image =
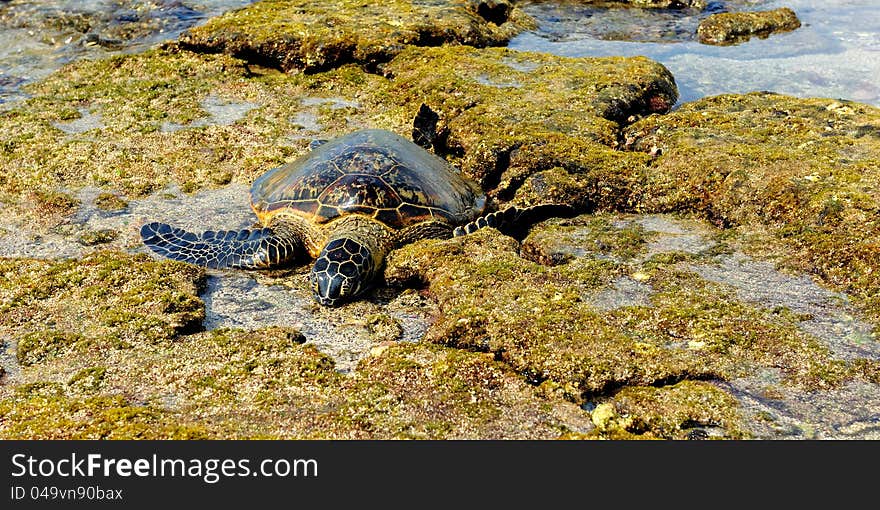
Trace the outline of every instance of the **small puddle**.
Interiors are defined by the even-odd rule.
[[[0,257],[74,258],[97,249],[108,248],[144,252],[149,251],[140,244],[139,227],[149,221],[162,221],[193,230],[200,231],[215,225],[221,225],[227,228],[243,228],[256,221],[248,203],[248,186],[234,184],[215,190],[205,190],[189,195],[182,192],[174,185],[142,199],[128,200],[124,208],[117,210],[102,210],[95,205],[96,198],[106,191],[93,187],[86,187],[75,194],[81,205],[78,211],[64,222],[46,232],[38,231],[29,225],[29,218],[4,218],[4,223],[0,225]],[[108,242],[89,246],[82,242],[83,236],[100,231],[113,231],[117,236]]]
[[[587,301],[591,306],[600,310],[607,311],[630,306],[642,306],[647,307],[651,306],[650,297],[653,289],[648,285],[626,276],[615,279],[610,288],[604,289],[585,297]]]
[[[101,114],[91,113],[88,108],[79,108],[80,117],[71,121],[65,122],[60,122],[52,123],[53,126],[68,134],[80,134],[95,129],[100,129],[105,127]]]
[[[761,439],[880,439],[880,394],[876,385],[864,382],[852,382],[835,389],[810,392],[799,391],[779,384],[781,377],[778,372],[769,370],[762,374],[718,384],[738,399],[754,435]]]
[[[200,101],[201,108],[207,112],[209,116],[197,119],[188,124],[184,125],[171,122],[164,122],[161,127],[161,132],[172,132],[184,129],[202,127],[212,125],[230,125],[243,118],[249,111],[261,105],[249,102],[236,102],[225,100],[216,96],[210,95]]]
[[[772,263],[755,260],[740,252],[710,256],[705,263],[681,262],[678,267],[695,273],[705,280],[732,287],[740,300],[765,309],[785,308],[802,317],[797,326],[826,346],[837,359],[850,360],[861,358],[880,360],[880,342],[876,341],[872,326],[858,318],[857,310],[851,305],[846,295],[825,289],[805,275],[792,276],[778,271]],[[754,435],[759,438],[822,439],[880,439],[880,385],[856,381],[831,390],[807,391],[784,384],[779,370],[764,368],[752,376],[716,383],[737,398]],[[648,240],[645,252],[632,262],[639,265],[655,255],[673,252],[699,254],[715,246],[714,227],[699,221],[665,215],[621,216],[611,224],[621,230],[636,224],[654,235]],[[607,288],[589,294],[583,298],[598,310],[611,310],[628,306],[651,306],[651,286],[629,276],[617,277]],[[568,250],[577,257],[576,242]],[[579,236],[576,231],[567,235],[576,241]],[[588,232],[580,236],[588,240]]]
[[[871,326],[855,318],[856,311],[851,307],[845,294],[833,292],[821,287],[807,276],[790,276],[776,270],[772,263],[755,261],[740,253],[716,258],[716,264],[706,265],[688,265],[688,269],[695,272],[706,280],[723,284],[736,288],[738,299],[769,309],[784,307],[795,313],[809,317],[799,323],[800,329],[820,339],[838,358],[850,360],[862,357],[880,360],[880,342],[875,341]]]
[[[306,109],[297,112],[291,117],[288,120],[291,124],[299,128],[300,132],[287,137],[287,143],[294,143],[299,140],[320,138],[320,132],[326,128],[319,120],[319,113],[320,108],[328,108],[331,110],[339,110],[349,108],[360,109],[362,105],[358,102],[338,97],[305,97],[300,100],[300,104]],[[346,116],[345,123],[351,123],[350,119]]]

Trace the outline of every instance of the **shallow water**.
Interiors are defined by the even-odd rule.
[[[646,55],[663,63],[674,73],[684,102],[717,93],[771,90],[801,96],[829,96],[880,104],[880,6],[866,0],[851,0],[828,6],[815,0],[743,2],[722,4],[731,8],[790,6],[797,12],[805,26],[793,32],[729,47],[703,46],[692,39],[697,23],[707,12],[591,11],[588,19],[583,6],[535,4],[524,7],[541,21],[539,29],[514,38],[509,47],[569,56]],[[221,10],[249,3],[243,0],[126,2],[53,0],[49,2],[13,1],[6,6],[31,13],[27,26],[0,25],[0,103],[22,97],[21,85],[39,79],[69,60],[139,50],[175,35]],[[299,328],[309,341],[334,358],[341,372],[351,372],[376,344],[363,318],[380,312],[399,322],[403,341],[420,341],[432,315],[417,293],[377,294],[339,310],[322,309],[312,301],[306,282],[307,265],[275,280],[250,272],[210,271],[209,284],[202,296],[206,306],[205,328],[234,327],[249,329],[278,324]],[[123,211],[102,211],[93,205],[99,189],[87,188],[75,193],[83,205],[69,221],[47,233],[30,230],[25,218],[9,218],[0,227],[0,256],[77,257],[102,246],[144,252],[137,230],[145,221],[164,221],[195,231],[210,227],[232,229],[248,227],[255,219],[247,203],[247,186],[234,184],[188,195],[173,187],[143,199],[131,200]],[[768,307],[785,307],[805,317],[798,325],[842,358],[880,358],[880,346],[872,339],[870,326],[858,320],[845,296],[820,288],[807,277],[781,274],[771,265],[737,253],[717,257],[712,263],[686,267],[706,279],[733,287],[742,300]],[[746,413],[773,418],[751,421],[768,425],[755,433],[760,437],[809,438],[851,437],[880,438],[880,388],[857,382],[834,391],[806,392],[784,386],[778,373],[769,370],[747,378],[720,383],[740,399]],[[652,234],[644,257],[671,252],[699,253],[713,247],[712,228],[700,222],[659,215],[621,218],[621,229],[633,221]],[[624,306],[650,306],[651,286],[629,277],[618,278],[608,288],[586,298],[598,309],[611,310]],[[257,104],[231,103],[209,96],[202,105],[211,116],[188,125],[166,124],[165,131],[234,122]],[[65,8],[97,21],[92,31],[40,26],[41,16],[50,19]],[[108,44],[110,28],[153,17],[167,20],[119,44]],[[289,120],[302,129],[291,139],[320,137],[323,129],[310,109]],[[101,126],[101,117],[82,109],[83,117],[57,126],[72,136]],[[79,242],[84,233],[112,230],[119,235],[107,245],[86,246]],[[345,100],[303,98],[302,105],[311,109],[359,107]],[[7,345],[0,362],[10,374],[15,374],[14,345]],[[517,87],[514,81],[488,83],[500,87]],[[615,40],[621,36],[641,42]]]
[[[115,54],[141,51],[164,41],[175,39],[181,32],[225,11],[249,4],[254,0],[14,0],[0,3],[0,105],[27,96],[21,90],[21,86],[44,77],[64,64],[80,58],[99,58]]]
[[[508,46],[513,49],[544,52],[568,57],[621,56],[643,55],[663,63],[674,74],[682,103],[712,95],[766,90],[802,97],[828,97],[852,100],[880,106],[880,3],[873,0],[846,0],[835,2],[815,0],[773,0],[753,2],[714,2],[713,10],[723,6],[731,10],[767,10],[787,6],[795,11],[802,23],[799,29],[732,46],[715,46],[698,43],[692,38],[699,20],[710,12],[680,11],[644,12],[632,9],[599,10],[574,3],[534,3],[524,6],[524,10],[536,18],[540,24],[537,30],[524,33],[513,39]],[[630,41],[615,40],[626,36]]]
[[[755,437],[766,439],[878,439],[880,434],[880,386],[862,382],[852,382],[831,390],[807,391],[787,385],[779,369],[758,369],[753,375],[715,383],[737,397]],[[768,310],[786,309],[803,317],[797,326],[826,347],[839,359],[880,359],[880,345],[872,335],[872,327],[859,319],[847,296],[821,287],[805,275],[792,276],[778,271],[773,264],[753,259],[741,252],[711,256],[705,262],[680,264],[681,269],[693,272],[706,280],[732,287],[740,300]],[[703,222],[666,215],[639,216],[623,216],[613,224],[622,229],[636,223],[652,236],[639,260],[644,261],[655,255],[676,252],[700,254],[717,244],[712,239],[713,227]],[[649,306],[653,290],[648,284],[624,275],[614,280],[609,287],[583,298],[599,310],[611,310],[628,306]],[[669,344],[670,348],[688,349],[688,344]]]

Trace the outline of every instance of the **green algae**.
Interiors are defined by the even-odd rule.
[[[691,375],[709,377],[715,373],[708,365],[698,362],[693,352],[671,351],[658,344],[642,342],[620,333],[602,312],[594,309],[581,298],[584,293],[608,284],[627,269],[614,261],[590,258],[551,268],[526,261],[518,256],[515,245],[491,232],[478,232],[462,240],[418,243],[391,254],[385,276],[388,281],[412,281],[416,272],[438,302],[442,316],[428,332],[428,340],[465,349],[491,352],[536,383],[549,379],[565,390],[567,398],[580,402],[584,395],[603,392],[609,387],[632,383],[650,384],[658,380],[681,378]]]
[[[738,410],[738,403],[734,397],[710,383],[699,381],[682,381],[673,385],[660,387],[635,386],[624,388],[607,401],[600,404],[591,413],[596,429],[593,434],[599,438],[618,439],[648,438],[667,439],[683,439],[702,438],[707,428],[721,437],[728,439],[741,439],[749,437],[743,425],[743,419]]]
[[[549,256],[550,267],[536,264],[519,256],[517,242],[487,230],[449,241],[425,241],[402,248],[389,256],[385,279],[393,285],[420,285],[437,301],[440,316],[428,332],[427,341],[473,351],[491,353],[538,386],[542,394],[579,403],[616,394],[620,388],[663,386],[680,381],[730,380],[750,374],[761,367],[781,369],[784,384],[810,391],[833,388],[854,380],[872,381],[875,375],[866,360],[845,361],[834,357],[827,346],[798,327],[803,317],[782,308],[768,309],[741,301],[732,287],[704,280],[678,264],[710,255],[681,253],[677,256],[641,258],[648,238],[630,223],[603,216],[549,221],[536,226],[524,242],[523,253],[552,253],[560,246],[588,247],[557,260]],[[646,303],[596,309],[590,298],[621,278],[637,281],[647,290]],[[590,249],[597,239],[613,239],[614,224],[623,231],[618,243]],[[651,425],[650,435],[669,437],[668,425]],[[725,437],[737,437],[742,431],[729,423]],[[732,404],[736,400],[728,394],[722,401]],[[644,431],[633,425],[631,433]]]
[[[251,182],[257,175],[306,150],[308,139],[291,141],[298,129],[288,120],[307,107],[301,99],[311,97],[347,97],[353,100],[383,78],[346,68],[316,76],[287,76],[272,70],[259,68],[223,55],[199,55],[179,50],[173,46],[138,54],[71,63],[41,82],[29,86],[30,99],[0,114],[0,125],[7,135],[0,156],[0,162],[7,170],[0,178],[0,189],[12,207],[45,208],[68,215],[76,204],[59,197],[57,189],[75,189],[88,185],[119,190],[119,194],[101,194],[95,205],[105,210],[117,210],[125,206],[123,196],[142,196],[175,182],[188,192],[235,182]],[[196,120],[210,118],[202,103],[209,97],[234,103],[248,102],[261,105],[237,121],[224,124],[196,124]],[[54,126],[60,121],[81,116],[74,104],[102,117],[102,126],[86,133],[69,135]],[[339,111],[319,112],[318,119],[329,133],[339,133],[346,129],[347,118],[364,114],[347,108],[343,117]],[[34,205],[18,204],[32,189]],[[183,127],[172,131],[162,130],[169,124]]]
[[[25,191],[22,198],[25,198],[20,205],[13,202],[13,208],[17,205],[29,208],[32,216],[37,224],[51,224],[56,222],[59,218],[70,215],[76,210],[79,205],[79,201],[67,193],[55,190],[43,189],[38,189],[35,191]]]
[[[649,236],[639,224],[615,225],[613,215],[581,216],[569,219],[553,219],[543,222],[540,228],[534,230],[523,240],[521,251],[523,257],[543,265],[557,265],[569,262],[578,257],[596,257],[601,255],[608,256],[612,254],[622,260],[629,260],[643,253]]]
[[[253,331],[224,329],[190,335],[159,346],[136,345],[129,349],[68,353],[63,362],[41,362],[23,369],[26,382],[0,390],[0,437],[7,438],[366,438],[553,438],[572,432],[586,433],[592,428],[588,416],[572,404],[540,396],[508,367],[489,356],[441,347],[408,343],[386,346],[381,353],[364,360],[356,373],[347,377],[335,371],[332,359],[303,343],[300,334],[287,328],[269,328]],[[61,375],[67,384],[49,381]],[[86,367],[71,372],[70,365]]]
[[[559,400],[546,399],[536,396],[531,388],[507,366],[494,360],[492,356],[429,345],[400,344],[389,347],[378,356],[364,360],[353,378],[343,386],[346,398],[335,414],[323,416],[321,421],[331,437],[354,438],[362,437],[407,439],[432,439],[555,438],[571,432],[585,432],[591,427],[587,418],[577,407]]]
[[[85,232],[79,237],[78,242],[85,246],[93,246],[101,244],[105,244],[114,241],[118,236],[118,231],[111,229],[102,229],[98,230]]]
[[[815,275],[825,284],[853,296],[875,324],[880,313],[880,280],[875,269],[880,260],[875,242],[878,225],[874,219],[878,206],[877,172],[880,167],[880,140],[871,134],[880,123],[880,111],[872,106],[826,99],[801,99],[766,93],[724,95],[689,103],[670,115],[646,118],[625,130],[632,149],[647,151],[651,147],[662,147],[663,155],[655,159],[642,193],[644,211],[693,211],[721,226],[734,228],[751,252],[772,258],[790,269]]]
[[[701,21],[697,31],[698,41],[704,44],[725,45],[737,44],[746,41],[753,37],[765,38],[774,33],[793,31],[802,25],[795,12],[788,8],[781,8],[769,11],[722,13],[713,14]]]
[[[0,295],[4,311],[0,331],[16,345],[22,370],[15,383],[0,386],[0,438],[258,438],[279,437],[302,438],[414,438],[499,437],[552,438],[573,431],[589,431],[589,419],[573,404],[539,395],[506,365],[486,356],[437,346],[387,345],[349,378],[337,372],[331,359],[308,344],[298,331],[286,328],[270,328],[253,331],[222,329],[194,334],[193,323],[203,318],[203,305],[195,295],[205,277],[200,269],[187,265],[112,252],[97,252],[77,261],[5,259],[0,267]]]
[[[98,367],[87,367],[77,372],[71,377],[67,383],[68,389],[74,392],[87,393],[95,393],[102,386],[108,367],[100,366]]]
[[[385,438],[526,437],[514,424],[524,415],[538,424],[530,437],[556,437],[589,427],[565,400],[610,399],[593,418],[606,425],[600,437],[682,437],[696,427],[721,427],[725,437],[739,437],[731,401],[695,379],[728,379],[758,366],[782,367],[786,383],[812,389],[832,388],[854,378],[877,382],[877,364],[866,359],[843,363],[795,326],[800,319],[786,310],[767,311],[739,302],[730,288],[706,282],[675,266],[697,255],[665,252],[637,261],[650,237],[636,226],[620,227],[603,216],[545,223],[522,244],[486,231],[466,240],[418,244],[395,255],[386,274],[392,284],[424,286],[442,312],[427,338],[438,345],[384,346],[349,379],[342,379],[326,356],[304,345],[294,331],[223,331],[193,334],[203,312],[194,290],[201,276],[190,275],[175,283],[155,278],[166,294],[148,284],[155,275],[142,259],[101,262],[78,275],[77,262],[7,260],[0,263],[1,329],[18,332],[19,359],[34,388],[0,402],[0,409],[38,435],[67,437],[62,429],[72,422],[77,437],[106,437],[108,415],[119,416],[120,437],[338,437]],[[172,46],[145,54],[74,65],[36,86],[28,106],[0,114],[0,122],[16,135],[0,146],[0,161],[18,172],[0,177],[3,196],[14,197],[37,187],[51,209],[56,188],[95,184],[138,196],[175,181],[185,191],[250,180],[264,169],[306,150],[302,130],[288,119],[305,108],[301,97],[346,98],[360,107],[313,107],[324,133],[338,134],[355,124],[389,127],[405,135],[421,103],[439,113],[433,148],[482,183],[495,198],[520,204],[567,203],[582,211],[686,211],[711,220],[739,236],[752,236],[752,250],[783,258],[791,268],[823,273],[823,279],[875,303],[874,249],[857,230],[871,223],[876,194],[864,173],[876,167],[876,111],[858,104],[763,95],[703,100],[666,116],[638,117],[667,110],[675,101],[674,82],[666,69],[646,59],[567,59],[502,50],[460,47],[396,48],[382,78],[350,64],[317,74],[285,74],[222,55],[194,55]],[[650,305],[596,311],[589,294],[607,288],[619,277],[644,282],[652,291]],[[263,105],[229,126],[199,126],[209,114],[201,104],[208,95]],[[77,118],[83,109],[102,116],[101,141],[63,134],[52,124]],[[61,313],[69,304],[88,327],[72,325]],[[91,312],[81,306],[117,295],[120,300]],[[60,199],[53,214],[69,214],[77,205]],[[376,317],[376,341],[394,340],[380,329],[387,321]],[[57,418],[39,414],[39,398],[58,413]],[[86,425],[75,419],[81,412],[103,417]],[[586,249],[572,254],[563,250],[584,240]],[[180,124],[184,129],[164,131],[165,123]],[[3,436],[25,437],[21,429]]]
[[[399,340],[403,334],[403,328],[400,321],[389,315],[381,313],[373,314],[366,317],[367,330],[370,334],[374,342],[391,342]]]
[[[799,318],[785,309],[762,309],[738,301],[733,291],[725,286],[704,281],[692,273],[679,271],[673,268],[658,268],[649,272],[646,281],[654,290],[650,298],[653,307],[633,307],[612,312],[612,321],[617,323],[620,329],[658,344],[679,345],[689,350],[710,353],[719,360],[724,360],[726,377],[733,377],[751,369],[745,360],[765,366],[781,368],[789,383],[811,390],[834,387],[856,376],[858,370],[841,360],[834,359],[828,349],[817,340],[798,328]]]
[[[62,394],[47,396],[38,392],[28,391],[0,401],[0,437],[8,439],[201,439],[205,437],[204,430],[197,425],[186,426],[178,424],[174,416],[168,416],[150,407],[134,405],[120,396],[69,397]]]
[[[27,366],[51,357],[55,357],[71,349],[82,348],[88,345],[88,341],[81,335],[68,331],[46,330],[39,330],[25,334],[18,339],[16,353],[18,361],[21,365]]]
[[[456,0],[421,3],[386,0],[368,3],[337,0],[324,2],[264,0],[244,8],[227,13],[189,31],[180,38],[181,44],[188,49],[205,52],[222,52],[287,71],[298,69],[318,71],[353,62],[371,68],[389,60],[408,45],[438,46],[445,43],[470,45],[479,47],[503,45],[519,31],[533,26],[532,19],[507,2],[477,2],[469,2]]]
[[[501,184],[497,192],[502,195],[509,194],[531,173],[556,167],[585,172],[594,171],[600,161],[629,161],[643,156],[616,152],[618,124],[634,116],[667,111],[678,97],[673,77],[662,65],[642,57],[568,58],[494,48],[478,49],[465,47],[411,48],[403,51],[382,69],[392,77],[383,99],[388,117],[412,119],[420,105],[424,104],[438,115],[434,148],[488,190]],[[602,173],[614,172],[603,168]]]
[[[9,170],[0,177],[0,194],[22,216],[46,203],[57,215],[70,215],[77,205],[52,199],[59,189],[74,190],[87,185],[119,190],[99,196],[95,205],[110,211],[125,207],[125,196],[140,197],[176,182],[185,193],[235,183],[250,183],[257,175],[306,151],[311,133],[296,122],[300,115],[313,116],[321,138],[350,132],[353,125],[387,128],[407,135],[422,103],[440,113],[434,148],[504,201],[513,197],[515,190],[532,174],[556,166],[577,175],[589,175],[594,184],[581,194],[583,210],[598,201],[616,206],[633,203],[634,197],[621,197],[619,191],[641,171],[647,157],[640,153],[616,151],[618,124],[651,112],[665,112],[677,99],[674,81],[664,66],[643,58],[570,59],[494,48],[478,49],[462,46],[402,49],[385,67],[386,77],[368,73],[353,64],[314,74],[285,74],[224,55],[195,54],[171,44],[144,53],[69,64],[43,81],[29,86],[30,99],[0,114],[0,125],[9,135],[0,151],[0,164]],[[212,124],[204,102],[257,105],[234,122]],[[81,116],[84,111],[101,117],[101,125],[85,133],[64,133],[56,125]],[[551,202],[552,196],[520,195],[519,200]],[[31,205],[19,200],[32,189],[37,191]]]
[[[170,340],[177,334],[198,329],[204,317],[204,307],[196,294],[205,282],[202,269],[180,263],[155,261],[144,255],[131,256],[115,252],[96,252],[80,260],[52,261],[31,259],[0,259],[0,331],[19,341],[19,359],[29,364],[70,349],[118,347],[140,342],[158,342]]]
[[[97,208],[104,211],[118,211],[126,209],[129,203],[117,195],[112,193],[104,192],[101,193],[95,198],[94,203]]]

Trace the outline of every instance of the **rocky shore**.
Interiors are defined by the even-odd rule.
[[[280,2],[265,0],[213,19],[172,41],[142,53],[76,61],[27,88],[30,98],[0,112],[0,245],[0,438],[414,438],[605,439],[878,438],[876,410],[880,401],[880,270],[880,109],[860,103],[827,98],[798,98],[766,92],[710,97],[678,106],[675,78],[663,65],[643,57],[568,58],[503,48],[510,37],[534,25],[516,1],[373,2]],[[415,125],[434,151],[481,185],[496,205],[566,204],[576,214],[524,227],[517,239],[488,228],[466,237],[416,242],[389,254],[382,284],[361,301],[328,310],[310,301],[305,266],[263,272],[211,271],[147,256],[136,233],[144,221],[167,221],[193,230],[248,226],[247,186],[260,174],[307,151],[309,142],[372,126],[413,137]]]

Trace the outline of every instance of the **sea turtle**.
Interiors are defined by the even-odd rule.
[[[255,180],[251,189],[251,205],[262,226],[238,231],[208,231],[196,234],[162,223],[146,223],[140,231],[144,244],[162,256],[207,267],[256,269],[273,267],[287,263],[306,253],[316,259],[310,274],[310,283],[316,300],[323,305],[337,305],[362,293],[374,279],[390,249],[424,238],[443,238],[467,234],[486,226],[498,226],[515,220],[524,209],[510,208],[495,212],[485,211],[486,197],[477,185],[460,175],[444,160],[403,137],[385,130],[364,129],[314,146],[312,150],[294,161],[268,171]]]

